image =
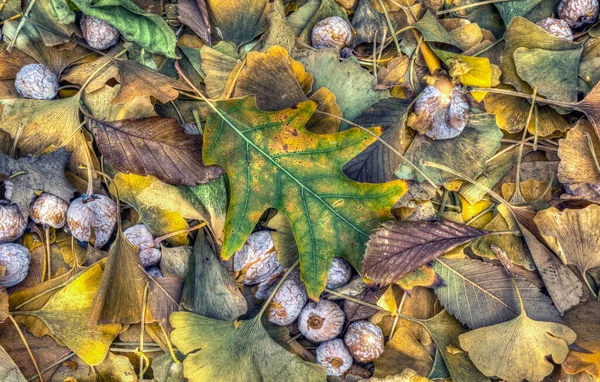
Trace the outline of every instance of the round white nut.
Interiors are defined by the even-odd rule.
[[[537,22],[536,24],[546,31],[557,37],[570,41],[574,40],[573,39],[573,34],[571,29],[566,21],[559,19],[555,19],[550,17]]]
[[[424,90],[422,94],[415,103],[413,112],[408,118],[407,123],[410,127],[423,134],[433,139],[449,139],[458,136],[464,129],[467,124],[469,115],[469,105],[467,99],[460,86],[453,86],[451,89],[447,88],[440,90],[437,86],[429,85]]]
[[[350,281],[352,274],[352,269],[349,263],[341,258],[337,257],[333,259],[330,269],[328,273],[327,286],[328,289],[334,289],[344,285]]]
[[[40,64],[29,64],[22,67],[17,74],[15,80],[15,87],[17,91],[22,97],[34,99],[47,100],[52,99],[57,95],[59,86],[56,74],[50,70],[47,66]]]
[[[321,299],[318,303],[310,302],[306,305],[300,314],[298,322],[298,327],[303,336],[312,341],[317,342],[323,342],[337,337],[342,331],[345,320],[345,315],[341,308],[333,302],[327,300]]]
[[[117,220],[117,215],[116,204],[112,199],[107,196],[99,194],[85,195],[76,199],[71,203],[67,212],[67,224],[73,236],[80,241],[89,241],[94,237],[94,247],[99,248],[103,247],[108,241],[114,230]]]
[[[66,224],[67,216],[67,212],[69,207],[69,203],[58,197],[52,194],[47,193],[43,193],[36,198],[30,207],[30,215],[33,221],[38,224],[41,224],[52,227],[56,229],[62,228]]]
[[[126,229],[123,233],[127,240],[138,247],[138,254],[141,264],[145,267],[155,266],[160,262],[161,256],[161,252],[159,248],[154,247],[154,238],[152,234],[146,226],[142,224],[137,224]]]
[[[316,357],[317,363],[325,367],[327,376],[340,376],[352,366],[353,361],[352,356],[346,347],[342,339],[337,338],[332,340],[321,343],[317,348],[316,353]]]
[[[234,271],[238,274],[238,278],[242,278],[244,285],[253,285],[265,282],[279,274],[283,271],[283,267],[279,262],[277,258],[277,253],[275,252],[273,239],[270,231],[261,231],[250,234],[243,247],[234,254]]]
[[[562,0],[558,7],[558,12],[559,18],[565,21],[571,28],[576,29],[593,24],[596,20],[598,15],[599,5],[598,0]]]
[[[384,338],[382,330],[377,326],[368,321],[356,321],[350,324],[345,334],[344,341],[348,349],[354,358],[360,362],[370,362],[376,360],[384,350]]]
[[[153,278],[162,278],[163,276],[162,271],[157,267],[152,267],[148,269],[147,268],[146,273]]]
[[[16,204],[12,204],[6,200],[0,200],[0,243],[5,243],[17,240],[18,238],[22,236],[26,228],[27,224]]]
[[[0,265],[6,266],[6,271],[4,277],[0,281],[0,285],[9,288],[21,283],[27,275],[31,259],[31,254],[24,246],[12,243],[7,243],[5,244],[0,244]]]
[[[352,30],[349,24],[345,20],[340,17],[334,16],[322,20],[314,25],[311,36],[312,46],[318,49],[327,48],[334,48],[340,51],[351,43],[352,39]]]
[[[119,31],[113,26],[107,22],[98,18],[89,16],[83,15],[81,19],[80,26],[84,37],[88,45],[93,48],[99,50],[104,50],[113,46],[118,42],[120,35]]]
[[[282,326],[288,325],[296,320],[307,301],[308,297],[304,283],[300,280],[298,272],[290,275],[283,283],[269,304],[267,317],[269,322]]]

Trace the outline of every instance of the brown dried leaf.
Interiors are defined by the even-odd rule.
[[[367,249],[363,261],[363,269],[364,275],[373,281],[385,285],[397,281],[410,272],[426,264],[454,248],[486,234],[486,232],[464,225],[449,221],[415,222],[398,221],[393,223],[385,223],[371,234],[371,238],[367,245]]]
[[[210,46],[212,44],[211,37],[211,31],[206,0],[180,0],[177,5],[178,9],[178,19],[193,32]]]
[[[174,119],[152,117],[140,119],[129,119],[113,122],[102,122],[98,120],[90,120],[90,126],[93,130],[99,150],[107,161],[121,172],[155,176],[165,182],[178,185],[194,185],[218,178],[224,172],[219,166],[204,166],[201,161],[202,155],[201,149],[202,143],[200,136],[186,134],[182,126]]]

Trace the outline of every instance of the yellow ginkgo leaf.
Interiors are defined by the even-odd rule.
[[[520,382],[524,380],[532,382],[541,381],[554,370],[553,362],[559,364],[565,360],[569,351],[568,345],[572,344],[576,338],[576,333],[565,325],[553,322],[536,321],[527,317],[526,313],[522,310],[521,314],[512,320],[498,324],[480,328],[470,331],[459,336],[460,345],[468,354],[471,360],[480,371],[487,376],[494,376],[509,382]],[[547,356],[551,356],[552,362],[548,361]]]

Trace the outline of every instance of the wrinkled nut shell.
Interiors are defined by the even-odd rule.
[[[306,304],[308,297],[304,284],[300,279],[297,273],[286,279],[269,304],[267,317],[269,322],[282,326],[289,325],[297,319],[304,305]]]
[[[318,303],[310,302],[306,305],[300,314],[298,323],[298,327],[303,336],[312,341],[317,342],[323,342],[337,337],[342,331],[345,320],[345,315],[341,308],[336,304],[330,301],[321,299]]]
[[[52,227],[56,229],[62,228],[66,224],[67,214],[69,203],[54,195],[47,193],[43,193],[34,200],[30,207],[30,215],[33,221],[38,224],[41,224]]]
[[[346,46],[350,45],[352,38],[352,31],[350,25],[342,18],[335,16],[324,19],[317,23],[313,28],[311,36],[312,46],[318,49],[327,48],[334,48],[340,51]]]
[[[407,121],[408,126],[422,134],[424,134],[433,139],[449,139],[458,136],[464,129],[467,124],[469,115],[469,105],[466,97],[460,86],[454,86],[450,91],[446,90],[442,91],[435,86],[429,85],[424,90],[422,94],[417,100],[414,107],[413,112],[409,117]]]
[[[352,269],[349,263],[343,259],[337,257],[333,259],[330,269],[328,273],[327,288],[330,289],[334,289],[344,285],[349,282],[352,275]]]
[[[22,67],[17,74],[15,80],[15,87],[17,91],[22,97],[34,99],[47,100],[52,99],[57,95],[59,86],[56,74],[50,70],[47,66],[40,64],[30,64]]]
[[[317,348],[316,353],[316,357],[317,363],[325,367],[327,376],[340,376],[352,366],[353,361],[352,356],[341,339],[338,338],[321,343]]]
[[[354,321],[348,328],[344,337],[344,341],[348,349],[354,358],[360,362],[370,362],[376,360],[380,356],[384,349],[384,338],[382,330],[377,326],[367,321]]]
[[[565,21],[571,28],[576,29],[593,24],[597,18],[599,8],[599,4],[598,0],[562,0],[558,7],[558,12],[559,18]]]
[[[117,219],[116,203],[106,195],[96,194],[95,195],[85,196],[73,200],[67,212],[67,223],[70,231],[77,240],[85,242],[89,241],[93,236],[94,240],[94,247],[99,248],[103,247],[108,241],[116,225]]]
[[[163,276],[162,272],[161,271],[158,267],[152,267],[146,270],[147,274],[153,278],[162,278]]]
[[[536,24],[546,31],[557,37],[570,41],[574,40],[573,39],[573,34],[571,29],[566,21],[559,19],[547,18],[540,21]]]
[[[123,231],[123,233],[126,239],[133,244],[137,246],[138,250],[138,255],[141,263],[144,267],[148,267],[156,265],[160,262],[161,256],[161,251],[157,248],[154,247],[154,238],[152,234],[146,226],[142,224],[137,224]]]
[[[81,19],[80,26],[84,37],[88,45],[93,48],[99,50],[104,50],[113,46],[118,42],[120,35],[118,30],[107,22],[98,18],[84,15]]]
[[[28,274],[31,257],[30,252],[22,245],[11,243],[0,244],[0,265],[3,265],[7,268],[4,276],[0,281],[0,285],[7,287],[12,287],[22,282]]]
[[[234,254],[234,270],[237,274],[238,279],[242,279],[244,285],[253,285],[266,282],[283,271],[283,267],[279,262],[277,258],[277,254],[274,249],[274,244],[271,232],[267,231],[261,231],[250,234],[243,247]]]
[[[18,238],[22,236],[26,228],[27,223],[21,214],[17,205],[15,204],[10,204],[10,202],[4,200],[0,202],[0,243],[5,243],[17,240]]]

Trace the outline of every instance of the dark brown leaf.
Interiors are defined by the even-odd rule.
[[[347,322],[350,322],[367,319],[377,312],[376,309],[347,300],[344,300],[343,309],[345,313]],[[366,288],[363,292],[356,296],[353,297],[356,299],[374,305],[385,292],[387,288]]]
[[[140,119],[129,119],[112,122],[104,122],[96,120],[91,120],[90,125],[96,137],[97,144],[102,154],[111,165],[123,172],[144,175],[152,175],[168,183],[179,185],[183,184],[192,186],[201,183],[206,183],[210,180],[218,178],[224,171],[218,166],[204,166],[201,160],[201,152],[202,142],[200,136],[186,134],[182,126],[173,119],[152,117]]]
[[[209,21],[207,5],[206,4],[206,0],[180,0],[178,3],[178,17],[180,21],[194,32],[199,37],[203,40],[210,46],[212,45],[211,36],[211,30]]]
[[[371,239],[367,244],[367,248],[363,262],[364,275],[373,281],[384,285],[391,284],[410,272],[428,263],[437,257],[460,245],[468,242],[478,237],[483,236],[486,232],[464,225],[449,221],[417,222],[398,221],[385,223],[371,233]]]
[[[172,312],[180,310],[179,309],[178,301],[180,300],[183,286],[183,280],[176,277],[161,277],[153,279],[155,282],[150,282],[148,304],[153,316],[156,318],[167,333],[170,333],[171,327],[168,318]]]

